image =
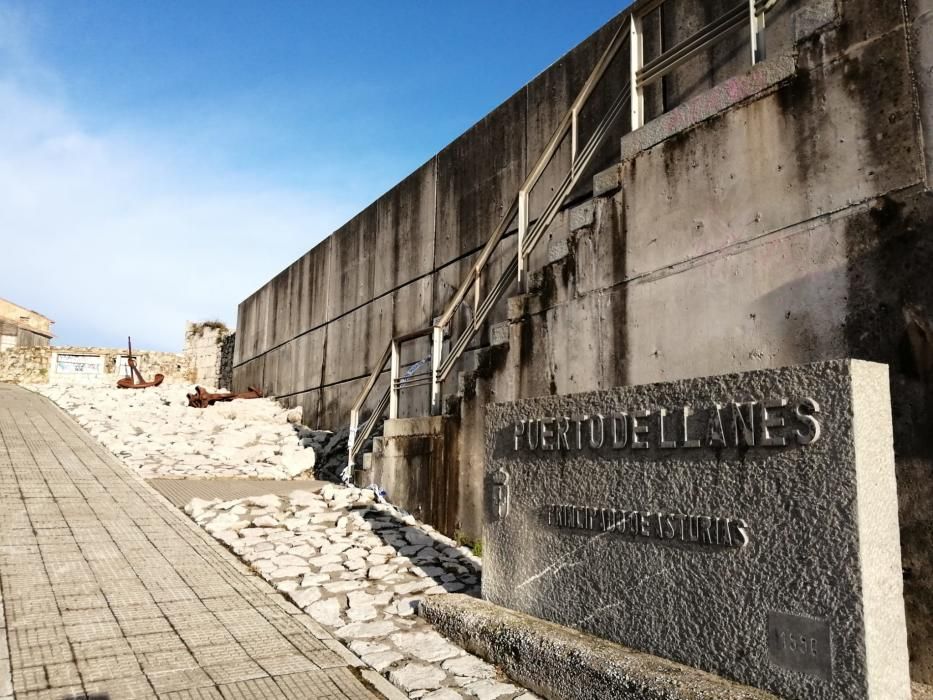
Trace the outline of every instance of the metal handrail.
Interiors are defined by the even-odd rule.
[[[456,341],[447,356],[442,359],[442,333],[435,333],[434,356],[438,358],[435,377],[432,387],[432,404],[436,411],[439,407],[439,385],[446,379],[472,339],[482,326],[491,311],[516,277],[521,281],[529,256],[543,233],[552,222],[574,185],[578,182],[628,97],[628,87],[624,87],[584,148],[579,150],[579,115],[616,56],[630,37],[623,23],[614,35],[579,93],[565,114],[542,153],[523,182],[512,204],[488,241],[480,256],[435,324],[436,328],[444,330],[473,287],[475,298],[473,321]],[[532,226],[529,220],[529,195],[559,150],[569,132],[571,136],[571,169]],[[518,251],[485,297],[481,298],[481,278],[482,272],[516,214],[518,214]]]
[[[648,62],[644,61],[643,21],[647,15],[661,7],[668,0],[644,0],[634,3],[627,22],[622,22],[575,99],[568,109],[457,290],[432,326],[392,340],[352,410],[348,469],[352,467],[356,454],[371,434],[379,417],[388,408],[390,418],[397,417],[398,395],[401,389],[430,384],[432,413],[440,412],[441,386],[514,279],[526,282],[529,257],[582,176],[627,102],[631,109],[631,131],[640,128],[645,122],[644,89],[674,71],[699,52],[717,43],[747,20],[750,28],[751,60],[753,65],[764,57],[763,34],[766,14],[779,0],[743,0],[689,37]],[[627,42],[630,50],[629,76],[583,148],[579,147],[579,115],[615,58]],[[530,195],[570,134],[571,141],[570,168],[536,220],[530,221]],[[401,343],[430,334],[432,338],[431,373],[417,373],[403,382],[399,376],[399,348]],[[483,274],[511,224],[517,218],[516,249],[502,273],[483,297],[482,290]],[[369,397],[386,364],[390,362],[390,386],[367,423],[359,430],[360,410]],[[473,317],[445,355],[444,346],[452,318],[473,289]]]
[[[384,412],[388,409],[390,418],[397,418],[398,392],[402,386],[399,382],[400,364],[400,349],[403,344],[433,334],[434,326],[396,336],[389,342],[381,358],[375,365],[362,392],[351,410],[348,440],[348,470],[352,468],[357,454],[371,435]],[[379,400],[366,422],[360,428],[360,413],[387,364],[390,364],[390,386]],[[410,386],[417,386],[421,383],[414,383]],[[344,482],[349,475],[345,473]]]

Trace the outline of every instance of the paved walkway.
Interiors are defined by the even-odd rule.
[[[249,570],[161,496],[127,470],[50,401],[17,387],[0,384],[0,588],[4,615],[0,623],[0,698],[64,698],[74,695],[113,698],[305,698],[369,700],[381,697],[366,689],[351,668],[344,648]]]
[[[161,493],[164,497],[177,506],[182,507],[195,497],[206,500],[217,498],[224,501],[268,494],[287,496],[293,491],[300,490],[316,492],[328,482],[313,480],[290,480],[286,481],[265,479],[224,478],[214,479],[199,479],[181,478],[177,479],[160,478],[156,479],[147,479],[147,483]]]

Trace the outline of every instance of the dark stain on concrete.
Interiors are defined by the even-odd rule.
[[[606,319],[611,329],[610,348],[611,362],[604,362],[607,374],[604,378],[606,387],[625,385],[629,383],[627,369],[628,350],[629,346],[627,309],[628,285],[619,285],[608,299],[613,319]],[[627,218],[622,193],[600,205],[601,214],[597,220],[599,225],[598,232],[601,240],[609,242],[612,274],[612,279],[625,279],[627,264]]]
[[[924,652],[933,642],[933,562],[929,554],[933,549],[933,380],[926,372],[926,329],[933,328],[933,239],[929,232],[929,222],[933,220],[933,194],[926,192],[910,198],[881,197],[866,214],[850,217],[845,231],[849,254],[849,291],[845,334],[851,357],[889,364],[891,373],[891,392],[899,502],[903,567],[909,573],[904,580],[912,676],[916,679],[933,679],[933,668]]]

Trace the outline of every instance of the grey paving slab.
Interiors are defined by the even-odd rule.
[[[148,484],[154,488],[175,505],[180,507],[185,505],[193,498],[231,500],[253,496],[271,494],[286,496],[294,490],[317,491],[328,482],[314,480],[279,480],[232,478],[204,479],[191,479],[181,478],[177,479],[159,478],[146,480]]]
[[[111,698],[197,698],[270,697],[367,700],[384,697],[364,685],[332,647],[335,641],[316,627],[309,627],[304,615],[139,478],[132,474],[50,401],[15,386],[0,384],[0,661],[0,700],[16,697],[61,698],[75,694],[106,694]],[[195,486],[171,492],[187,496]]]

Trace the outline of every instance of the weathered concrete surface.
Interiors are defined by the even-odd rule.
[[[483,595],[492,602],[597,635],[797,700],[906,699],[910,695],[887,368],[873,363],[841,361],[497,404],[486,413],[486,513]],[[787,614],[820,621],[827,635],[807,657],[819,666],[793,670],[771,650],[777,628],[769,618]],[[606,418],[598,449],[589,447],[591,433],[584,427],[582,449],[559,440],[547,451],[544,434],[531,440],[536,421],[564,416],[571,420],[598,415]],[[637,449],[634,417],[628,430],[628,445],[616,447],[613,415],[635,416],[639,408],[653,413],[640,421],[645,449]],[[736,437],[732,402],[755,401],[751,446]],[[787,409],[772,407],[782,426],[770,432],[788,445],[770,447],[762,407],[779,398],[789,402]],[[647,514],[678,513],[697,518],[695,538],[683,523],[678,537],[675,517],[668,532],[661,516],[646,522]],[[709,446],[713,403],[722,405],[726,446]],[[704,518],[722,531],[745,527],[745,544],[729,532],[700,536]],[[555,519],[554,507],[580,508],[570,523]],[[812,418],[802,419],[795,413],[807,398],[816,402]],[[679,407],[693,408],[688,437],[682,428]],[[614,522],[616,510],[642,514],[641,521]],[[598,522],[608,511],[587,509],[613,509],[610,524]],[[702,447],[685,446],[683,441],[699,438]],[[515,438],[518,424],[527,437]],[[661,424],[659,408],[670,414]]]
[[[457,454],[459,433],[457,419],[447,416],[426,417],[389,420],[385,421],[383,437],[377,439],[381,445],[373,455],[370,470],[361,475],[360,483],[377,483],[391,498],[392,503],[404,509],[422,521],[433,523],[436,528],[447,536],[453,536],[458,528],[457,505],[459,498],[459,473],[447,467],[460,461]]]
[[[508,675],[549,700],[739,700],[776,700],[777,696],[764,691],[741,686],[710,674],[492,604],[462,595],[453,594],[433,597],[422,602],[419,613],[445,635],[468,650],[503,668]]]
[[[593,221],[569,236],[565,258],[543,263],[530,295],[513,300],[509,349],[475,385],[475,398],[461,403],[461,471],[483,464],[475,446],[486,403],[852,356],[890,364],[904,569],[913,677],[933,681],[933,463],[933,333],[933,242],[926,233],[933,222],[933,198],[925,185],[926,169],[909,65],[907,28],[897,6],[846,2],[837,26],[801,44],[796,77],[757,99],[746,102],[642,152],[616,170],[622,189],[596,200]],[[462,488],[461,503],[477,498]],[[474,507],[471,523],[482,522]],[[461,484],[476,482],[461,474]]]
[[[463,401],[449,404],[459,421],[457,526],[475,537],[481,532],[482,425],[487,402],[786,365],[850,356],[890,364],[908,622],[913,678],[933,682],[933,406],[933,239],[933,202],[928,187],[933,159],[933,120],[930,0],[879,3],[872,0],[782,2],[768,20],[768,61],[745,78],[732,72],[747,48],[744,36],[677,73],[650,105],[668,110],[694,97],[712,116],[681,122],[684,130],[645,128],[652,146],[620,163],[619,139],[605,148],[616,165],[596,180],[598,197],[587,202],[585,192],[572,204],[592,203],[592,223],[571,231],[570,216],[560,215],[531,258],[536,281],[527,296],[496,308],[491,323],[509,322],[508,344],[490,348],[491,336],[484,329],[445,386],[446,396],[458,392],[458,371],[466,372]],[[446,190],[464,183],[463,202],[476,202],[477,190],[496,200],[506,189],[490,174],[494,165],[510,183],[522,167],[489,152],[489,169],[479,173],[482,157],[470,157],[460,174],[452,164],[441,174],[433,158],[438,194],[435,213],[447,217],[457,236],[439,227],[416,245],[434,249],[427,314],[418,317],[414,306],[371,301],[381,313],[354,315],[355,329],[327,316],[328,274],[343,275],[332,263],[329,238],[302,259],[297,292],[285,309],[272,307],[265,287],[240,305],[245,342],[238,345],[237,387],[278,380],[290,403],[302,404],[309,422],[335,428],[344,425],[374,353],[340,340],[347,333],[381,353],[394,327],[424,325],[441,310],[468,267],[473,245],[485,234],[465,230],[469,211],[446,211],[458,198]],[[525,144],[508,143],[507,151],[530,166],[560,111],[559,102],[570,99],[594,46],[585,42],[525,87],[526,105],[513,99],[457,143],[495,150],[508,132]],[[738,101],[716,102],[717,94],[703,94],[730,78],[754,88],[789,49],[794,58],[795,76],[740,94]],[[266,325],[283,313],[300,319],[294,345],[304,350],[273,360]],[[426,393],[410,392],[404,399],[413,416],[426,403]],[[470,222],[483,229],[495,204],[485,202]],[[675,10],[665,25],[693,26]],[[523,120],[524,130],[496,122],[510,118]],[[602,42],[612,27],[590,40]]]
[[[444,306],[464,274],[462,261],[481,247],[513,199],[519,185],[616,30],[628,19],[624,11],[555,63],[410,176],[240,304],[237,327],[241,330],[235,358],[235,390],[257,382],[266,391],[286,396],[289,402],[303,405],[306,415],[318,414],[333,422],[337,414],[322,393],[327,388],[368,374],[390,336],[426,326]],[[741,48],[747,40],[737,33],[735,46],[726,46],[698,59],[697,75],[666,97],[666,105],[674,104],[746,62]],[[628,54],[623,51],[580,116],[581,139],[591,133],[604,109],[615,96],[628,72]],[[676,17],[667,18],[666,40],[671,44],[684,38],[689,31],[706,23],[726,2],[694,4],[680,2]],[[315,359],[323,371],[319,377],[297,376],[307,364],[278,350],[316,332],[325,336]],[[618,120],[574,197],[586,196],[591,188],[591,176],[618,159],[617,140],[628,130],[627,119]],[[569,159],[569,138],[532,197],[532,215],[539,211]],[[788,48],[786,33],[776,25],[770,43],[777,52]],[[498,310],[491,322],[504,321],[505,315]],[[290,370],[281,370],[283,355]],[[786,6],[797,5],[799,0],[786,0]]]

